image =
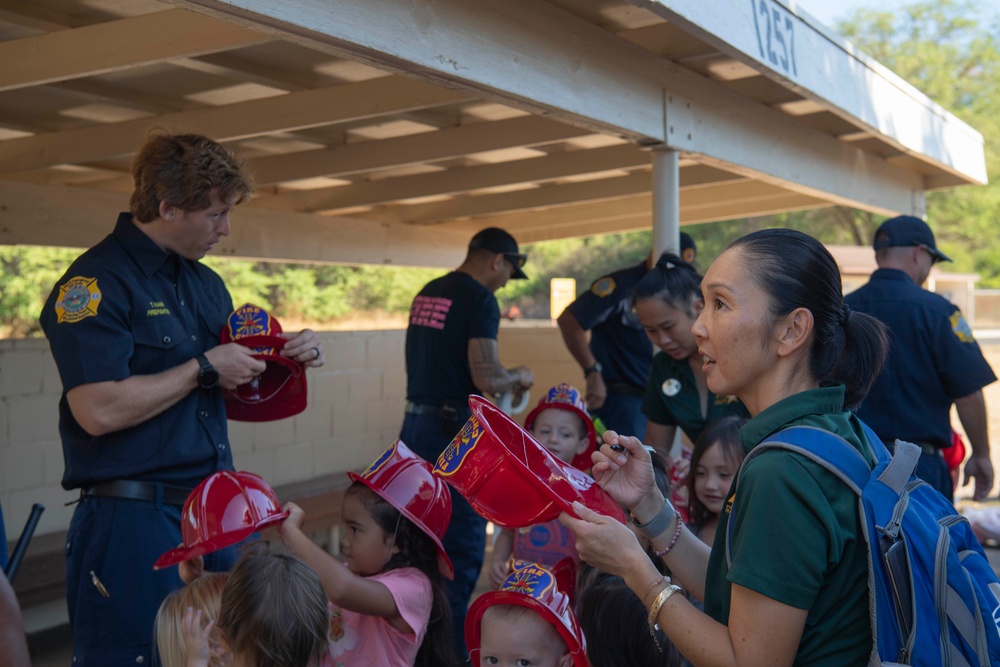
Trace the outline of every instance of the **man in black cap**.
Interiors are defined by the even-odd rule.
[[[475,235],[470,242],[465,260],[458,269],[428,283],[415,298],[411,306],[406,339],[407,393],[406,413],[400,437],[414,452],[433,464],[471,415],[467,400],[470,394],[498,395],[510,392],[518,393],[529,389],[534,381],[532,371],[524,366],[507,369],[500,364],[497,340],[500,312],[494,293],[511,279],[527,279],[522,269],[527,259],[512,236],[500,228],[486,228]],[[464,617],[484,560],[487,522],[475,512],[462,496],[452,490],[452,518],[443,543],[455,570],[454,580],[446,583],[453,616],[454,642],[464,657]]]
[[[586,385],[586,401],[588,409],[610,430],[644,439],[647,421],[641,410],[653,356],[653,348],[632,309],[631,291],[654,264],[651,254],[643,263],[600,277],[592,283],[591,287],[566,308],[557,320],[566,347],[582,368]],[[694,266],[696,259],[696,245],[689,235],[682,232],[680,236],[681,258]]]
[[[965,467],[965,484],[975,477],[974,500],[984,499],[992,488],[994,475],[990,454],[986,411],[982,387],[997,380],[959,309],[943,297],[920,288],[937,261],[952,261],[936,247],[933,233],[925,222],[912,216],[901,216],[885,221],[876,232],[873,245],[878,266],[867,284],[844,298],[848,308],[873,315],[887,325],[890,335],[890,351],[885,367],[857,413],[891,449],[896,439],[913,442],[923,448],[916,473],[951,501],[954,489],[941,450],[953,443],[949,409],[954,404],[973,451]]]

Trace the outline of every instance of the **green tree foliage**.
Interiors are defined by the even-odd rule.
[[[24,337],[40,334],[39,315],[44,302],[54,285],[79,252],[74,250],[17,246],[0,246],[0,284],[4,285],[0,291],[0,333],[6,337]]]
[[[983,25],[980,3],[968,1],[936,0],[911,4],[895,12],[872,9],[859,10],[854,17],[840,24],[837,29],[857,46],[983,134],[989,185],[982,187],[967,187],[928,193],[927,220],[935,230],[939,244],[955,261],[950,270],[979,272],[982,287],[1000,287],[1000,264],[996,247],[997,213],[1000,209],[1000,139],[1000,61],[999,25]],[[856,212],[846,211],[839,214],[853,217],[859,232],[864,232],[860,242],[868,243],[879,220]]]

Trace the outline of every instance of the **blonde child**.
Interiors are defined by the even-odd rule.
[[[579,391],[568,383],[562,383],[551,388],[525,420],[525,427],[554,457],[585,471],[590,469],[590,454],[594,451],[596,438],[594,425]],[[572,533],[555,520],[541,524],[516,529],[501,529],[494,542],[490,565],[490,582],[497,588],[508,575],[512,558],[534,562],[553,569],[567,555],[577,562],[579,558],[575,548]]]
[[[169,594],[162,603],[156,615],[154,626],[155,640],[162,667],[223,667],[229,664],[220,642],[218,632],[211,621],[219,618],[223,588],[228,577],[227,573],[207,573],[191,580],[189,584]]]
[[[330,617],[327,600],[318,574],[303,561],[264,542],[258,542],[235,564],[223,590],[218,625],[221,645],[230,654],[232,667],[319,667],[326,654]],[[198,612],[194,612],[194,617],[188,620],[188,630],[193,636],[197,631]],[[188,667],[206,667],[204,662],[193,662],[189,660]]]
[[[740,437],[740,429],[748,420],[731,414],[709,424],[698,438],[693,449],[688,484],[690,502],[688,528],[705,543],[712,546],[718,526],[719,517],[727,499],[733,479],[744,457],[743,443]]]
[[[305,513],[292,502],[284,506],[290,515],[280,528],[286,546],[318,571],[327,597],[334,606],[330,651],[335,667],[374,665],[385,667],[420,665],[448,667],[457,664],[450,636],[450,613],[441,575],[451,578],[453,569],[440,541],[450,521],[451,495],[443,482],[431,474],[431,466],[398,440],[360,475],[349,473],[353,483],[345,495],[342,512],[344,528],[340,545],[345,564],[324,551],[301,531]]]
[[[506,578],[498,590],[485,593],[474,601],[466,618],[465,635],[473,666],[493,666],[512,667],[524,665],[535,667],[590,667],[586,655],[586,642],[570,604],[568,596],[557,589],[553,573],[536,564],[520,563],[518,567]]]

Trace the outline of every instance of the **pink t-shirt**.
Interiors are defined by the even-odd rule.
[[[359,667],[376,665],[380,667],[412,667],[426,632],[433,601],[432,584],[427,576],[415,568],[399,568],[368,577],[369,580],[380,582],[388,588],[395,602],[400,615],[412,629],[414,633],[403,634],[391,626],[385,618],[361,614],[334,606],[331,608],[332,616],[328,659],[323,662],[323,667]]]

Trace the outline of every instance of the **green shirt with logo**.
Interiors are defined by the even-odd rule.
[[[754,458],[735,482],[723,512],[708,565],[705,612],[720,622],[728,623],[733,583],[793,607],[809,611],[794,665],[839,667],[867,664],[873,641],[869,619],[867,549],[859,521],[856,495],[838,478],[806,457],[786,450],[769,450]],[[746,453],[774,433],[791,426],[804,425],[827,430],[845,439],[874,463],[859,420],[844,407],[844,386],[838,385],[805,391],[777,402],[753,418],[740,432]],[[731,541],[732,567],[727,567],[726,542],[730,509],[735,517]]]

